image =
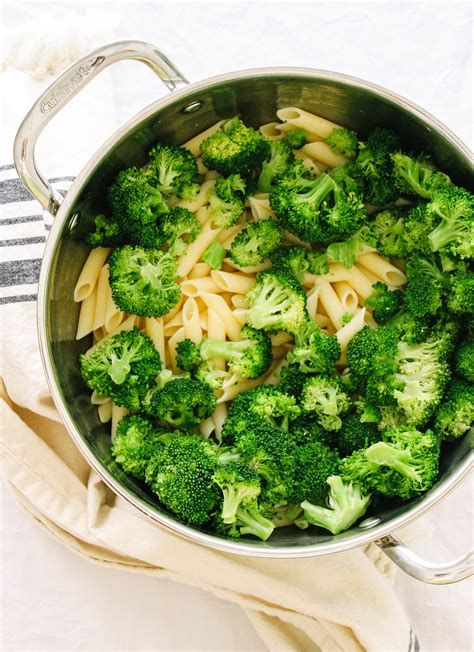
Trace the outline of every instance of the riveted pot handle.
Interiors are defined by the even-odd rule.
[[[41,204],[54,216],[57,212],[62,200],[61,195],[54,190],[43,175],[38,171],[35,158],[35,148],[38,137],[50,120],[56,114],[100,72],[113,63],[124,60],[138,60],[150,67],[171,91],[184,86],[188,83],[186,79],[168,59],[155,47],[149,43],[138,41],[120,41],[98,48],[72,65],[54,81],[35,103],[21,124],[14,142],[14,162],[18,173],[24,184]]]
[[[446,584],[458,582],[469,577],[474,574],[474,551],[472,549],[462,556],[450,562],[444,563],[435,563],[426,561],[417,555],[394,536],[390,535],[376,541],[386,555],[401,569],[412,577],[423,582],[434,584]]]

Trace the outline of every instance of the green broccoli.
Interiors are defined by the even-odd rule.
[[[341,416],[347,412],[350,406],[350,398],[341,388],[340,382],[337,377],[314,376],[308,379],[304,384],[301,399],[301,406],[305,412],[309,412],[314,414],[316,419],[321,426],[328,430],[340,430],[342,423]]]
[[[307,133],[304,128],[296,128],[298,129],[293,129],[287,133],[286,139],[288,143],[292,149],[300,149],[307,143],[308,139]]]
[[[271,340],[260,331],[245,324],[241,330],[239,340],[233,342],[208,339],[203,339],[199,346],[187,339],[177,344],[177,365],[184,371],[193,371],[204,362],[217,358],[223,358],[228,361],[229,370],[240,378],[257,378],[267,371],[273,359],[272,355]]]
[[[428,256],[432,254],[428,239],[430,232],[436,227],[439,222],[439,217],[428,211],[426,202],[420,202],[413,206],[409,209],[404,218],[404,225],[403,238],[407,254],[418,253]]]
[[[157,228],[157,235],[156,242],[159,243],[159,247],[166,245],[166,250],[173,256],[177,257],[184,253],[188,245],[196,239],[201,230],[201,226],[194,214],[185,208],[176,206],[160,218]],[[155,247],[157,244],[150,243],[149,247]]]
[[[328,173],[345,192],[348,193],[352,192],[362,197],[362,184],[359,182],[356,168],[354,162],[352,161],[342,166],[338,166],[328,170]]]
[[[202,260],[208,264],[212,269],[219,270],[221,269],[223,261],[226,255],[226,249],[222,245],[216,238],[211,243],[202,255]]]
[[[436,261],[433,257],[430,259],[417,255],[413,255],[408,259],[405,272],[407,277],[407,285],[404,297],[404,303],[406,308],[411,315],[416,318],[423,318],[428,315],[435,315],[442,305],[443,296],[449,286],[449,279],[439,268]]]
[[[150,160],[148,170],[154,186],[161,192],[166,195],[176,194],[185,199],[190,199],[199,191],[199,178],[196,159],[190,151],[183,147],[179,147],[172,145],[157,144],[149,153]]]
[[[178,303],[181,295],[180,289],[176,282],[177,264],[177,259],[169,254],[158,250],[146,249],[137,246],[125,245],[114,250],[109,259],[109,281],[113,299],[118,308],[131,314],[149,317],[159,317],[165,315]]]
[[[289,430],[294,437],[297,444],[310,444],[316,442],[324,444],[330,448],[334,448],[334,432],[327,431],[321,426],[312,413],[300,416],[289,423]]]
[[[334,440],[337,447],[343,457],[351,455],[354,451],[367,448],[381,439],[376,423],[363,421],[359,413],[354,413],[344,419],[341,427]]]
[[[339,359],[341,354],[341,349],[337,336],[324,333],[316,323],[308,320],[295,335],[295,343],[293,349],[288,352],[287,359],[290,364],[298,364],[301,372],[308,373],[316,373],[329,374],[335,371],[335,365]]]
[[[365,219],[365,211],[362,203],[355,193],[347,193],[336,183],[332,177],[325,173],[320,174],[313,179],[308,177],[308,171],[298,162],[282,176],[270,190],[270,204],[285,228],[306,242],[327,244],[342,239],[347,238],[357,231]]]
[[[392,291],[382,282],[377,282],[372,285],[373,293],[366,298],[365,303],[367,306],[373,309],[373,317],[378,324],[385,324],[398,313],[402,306],[403,302],[403,293],[399,290]]]
[[[217,464],[214,448],[211,444],[198,437],[184,435],[173,437],[167,445],[158,449],[148,463],[146,474],[146,481],[159,498],[165,507],[187,523],[199,526],[210,520],[212,514],[218,502],[220,492],[213,479]]]
[[[306,501],[319,503],[324,501],[328,492],[327,479],[333,475],[337,475],[340,471],[340,465],[341,461],[338,452],[332,450],[321,442],[316,441],[307,444],[303,444],[297,447],[296,452],[297,483],[295,485],[291,501],[297,504]]]
[[[192,428],[213,414],[216,406],[216,399],[211,389],[208,385],[194,379],[184,377],[170,380],[160,389],[152,395],[148,412],[160,422],[188,430]]]
[[[112,221],[117,223],[121,232],[126,240],[132,244],[148,246],[157,239],[157,224],[160,216],[167,213],[169,209],[163,196],[159,190],[151,185],[153,181],[148,172],[133,167],[120,171],[108,191],[108,199],[112,214]]]
[[[357,262],[357,259],[363,250],[367,248],[367,241],[365,238],[367,231],[365,227],[363,228],[344,241],[331,243],[326,250],[327,259],[333,262],[341,263],[345,267],[349,269]]]
[[[387,326],[376,329],[366,326],[360,331],[349,341],[346,353],[348,367],[350,372],[357,384],[365,386],[375,370],[379,373],[394,370],[395,366],[394,361],[397,351],[397,347],[398,339],[396,330]]]
[[[442,439],[450,440],[459,438],[464,434],[472,427],[474,420],[474,386],[462,380],[454,379],[451,384],[438,409],[435,416],[433,426],[434,432]]]
[[[245,210],[245,198],[244,194],[246,185],[243,179],[237,174],[233,174],[226,178],[217,178],[215,185],[215,190],[209,194],[209,216],[212,222],[217,226],[225,229],[229,228],[242,217]]]
[[[301,286],[304,280],[304,273],[309,270],[309,256],[310,252],[304,247],[296,245],[290,246],[282,246],[271,253],[270,257],[272,264],[272,270],[281,271],[294,277]]]
[[[130,331],[123,331],[116,335],[108,336],[95,345],[91,350],[80,356],[80,365],[82,377],[90,389],[94,390],[100,395],[110,397],[117,405],[134,410],[139,409],[141,400],[150,388],[161,369],[161,358],[151,339],[136,328]]]
[[[455,355],[455,370],[457,375],[469,382],[474,383],[474,338],[467,339],[460,344]]]
[[[95,217],[94,224],[94,231],[87,233],[84,239],[86,243],[93,247],[111,247],[121,245],[124,238],[118,223],[102,214],[100,214]]]
[[[371,498],[370,494],[364,495],[359,487],[350,483],[345,483],[340,476],[332,476],[327,479],[330,489],[328,497],[328,508],[314,505],[307,501],[301,503],[305,517],[309,523],[328,530],[335,535],[347,529],[357,521],[365,513]]]
[[[160,438],[165,433],[158,431],[149,420],[137,414],[130,414],[122,418],[119,422],[117,427],[116,434],[111,450],[113,456],[126,472],[141,480],[145,480],[146,469],[150,459],[163,444]]]
[[[232,404],[228,416],[232,418],[237,415],[239,425],[235,430],[234,434],[238,434],[242,428],[242,421],[241,416],[243,415],[248,422],[247,427],[250,427],[256,420],[260,422],[264,421],[273,426],[284,430],[288,430],[291,422],[299,416],[301,411],[294,396],[283,393],[279,388],[272,385],[261,385],[257,387],[242,393],[236,398]]]
[[[273,332],[282,331],[293,333],[297,333],[308,317],[306,306],[306,296],[296,281],[290,276],[282,272],[270,270],[259,273],[254,284],[250,289],[246,296],[248,306],[247,319],[248,323],[255,328],[268,330]]]
[[[416,157],[407,155],[400,152],[395,152],[391,156],[394,166],[394,171],[400,191],[405,194],[413,195],[417,195],[425,199],[430,199],[435,191],[451,184],[450,178],[445,174],[437,170],[428,157],[421,155]]]
[[[369,135],[365,143],[359,143],[359,151],[354,163],[354,175],[362,186],[364,200],[375,206],[384,206],[392,202],[397,198],[399,193],[396,182],[391,154],[399,149],[399,143],[397,135],[392,130],[376,127]]]
[[[374,444],[368,448],[357,451],[342,461],[343,472],[342,476],[345,481],[359,485],[363,491],[372,491],[387,496],[397,496],[406,500],[427,491],[434,483],[438,474],[439,452],[439,444],[437,438],[432,431],[428,430],[423,433],[415,429],[400,426],[386,429],[383,435],[383,441]]]
[[[330,135],[326,139],[326,143],[330,145],[337,154],[341,154],[353,160],[356,157],[358,149],[358,136],[355,132],[345,128],[334,128]]]
[[[236,521],[236,515],[239,508],[244,509],[249,502],[254,501],[259,496],[261,489],[259,475],[248,465],[238,461],[233,461],[218,466],[213,477],[214,482],[220,487],[223,495],[223,504],[221,514],[222,519],[224,523],[232,523]]]
[[[453,277],[447,305],[449,310],[456,314],[474,314],[474,272],[468,271],[464,272],[460,272]]]
[[[261,171],[258,180],[258,191],[266,193],[269,191],[274,180],[279,176],[286,172],[289,166],[293,164],[295,158],[288,140],[273,140],[269,141],[268,155],[263,162]]]
[[[304,383],[307,379],[307,375],[300,371],[299,365],[291,364],[285,364],[280,370],[280,381],[277,386],[281,391],[298,399],[299,399]]]
[[[224,175],[237,174],[244,176],[249,176],[251,172],[260,166],[268,155],[269,147],[268,141],[258,132],[252,128],[245,125],[237,116],[221,124],[220,129],[201,143],[201,152],[204,165],[211,170],[216,170]]]
[[[399,339],[411,343],[419,343],[424,341],[429,337],[431,329],[431,316],[429,315],[422,318],[414,316],[402,309],[401,311],[387,322],[387,325],[394,329],[397,332]]]
[[[437,227],[429,234],[428,239],[432,252],[446,252],[462,260],[474,257],[474,196],[464,188],[453,186],[448,187],[435,191],[427,207],[428,214],[433,214],[442,219]]]
[[[254,266],[259,264],[265,260],[272,252],[280,246],[283,238],[283,232],[279,224],[273,218],[269,218],[252,222],[248,222],[244,227],[237,235],[232,242],[230,250],[230,257],[232,261],[241,267]]]
[[[237,508],[235,526],[239,529],[240,535],[252,535],[265,541],[270,537],[275,527],[273,523],[263,515],[256,502],[254,504],[250,503],[245,508],[241,507]]]
[[[386,256],[390,256],[400,258],[405,258],[408,250],[406,240],[411,238],[411,235],[405,224],[405,211],[396,207],[390,207],[376,214],[365,227],[364,232],[367,243],[376,248],[378,252]]]

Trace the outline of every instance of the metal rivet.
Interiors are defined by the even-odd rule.
[[[202,106],[204,102],[202,101],[196,101],[192,102],[181,110],[181,113],[185,114],[189,114],[197,112]]]
[[[380,523],[381,519],[380,517],[369,517],[361,522],[358,527],[361,529],[367,529],[371,528]]]
[[[70,234],[73,232],[77,224],[79,218],[79,214],[78,213],[74,213],[71,217],[68,223],[68,227],[67,227]]]

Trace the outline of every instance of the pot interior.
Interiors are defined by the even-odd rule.
[[[192,537],[193,530],[182,526],[176,519],[161,508],[146,487],[123,472],[110,456],[110,425],[99,423],[96,408],[90,402],[90,393],[80,377],[78,358],[91,344],[90,337],[77,342],[75,336],[79,307],[73,301],[73,289],[89,249],[74,238],[91,224],[97,212],[107,213],[106,190],[118,171],[131,165],[144,165],[149,148],[159,141],[180,144],[221,119],[239,114],[246,123],[255,126],[276,120],[276,109],[294,105],[356,130],[363,138],[373,126],[393,127],[398,132],[406,149],[422,149],[431,154],[441,169],[451,175],[454,182],[467,186],[472,184],[468,156],[450,135],[417,110],[413,110],[396,98],[355,80],[336,78],[330,73],[260,71],[231,76],[196,85],[150,107],[129,124],[123,135],[111,139],[99,161],[82,173],[57,216],[52,232],[42,276],[45,285],[43,311],[47,357],[55,400],[63,403],[66,424],[90,460],[95,459],[105,479],[140,508],[159,521]],[[466,463],[470,448],[466,437],[448,447],[443,457],[439,481],[426,496],[379,512],[373,509],[370,517],[350,530],[334,537],[317,528],[301,531],[292,527],[278,528],[267,543],[249,539],[232,542],[232,550],[277,555],[290,547],[297,554],[316,554],[358,544],[369,528],[374,540],[387,524],[396,526],[419,510],[420,506],[437,500]],[[185,110],[193,103],[200,103],[193,113]]]

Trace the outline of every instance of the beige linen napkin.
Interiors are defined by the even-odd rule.
[[[96,562],[171,579],[209,591],[218,597],[230,600],[243,608],[270,650],[410,650],[413,645],[410,625],[392,589],[393,566],[374,544],[329,556],[287,560],[276,560],[235,556],[205,548],[180,538],[160,528],[115,496],[89,467],[73,444],[52,403],[41,368],[36,342],[34,302],[18,302],[2,306],[1,319],[3,334],[3,394],[1,420],[2,471],[10,488],[29,514],[51,534],[75,552]],[[22,324],[22,333],[18,334],[18,324]]]

